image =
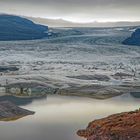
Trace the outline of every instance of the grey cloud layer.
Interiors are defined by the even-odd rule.
[[[79,4],[79,6],[82,5],[92,5],[90,4],[97,5],[104,5],[102,6],[110,4],[117,5],[135,5],[139,4],[140,6],[140,1],[138,0],[0,0],[0,2],[13,3],[29,3],[36,4],[40,4],[40,5],[45,3],[48,4],[52,3],[53,4],[57,4],[55,5],[60,4]]]
[[[0,12],[8,12],[14,14],[23,14],[31,16],[46,16],[55,17],[53,16],[60,17],[65,17],[72,16],[76,18],[84,17],[96,19],[103,18],[109,18],[110,16],[114,16],[114,18],[120,18],[120,14],[121,15],[123,19],[124,17],[137,20],[140,19],[139,16],[140,10],[140,0],[0,0]]]

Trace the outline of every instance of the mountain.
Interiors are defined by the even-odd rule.
[[[25,17],[28,19],[32,20],[33,22],[45,25],[48,25],[50,27],[115,27],[130,26],[139,26],[140,24],[140,22],[139,21],[135,22],[128,22],[130,21],[122,22],[98,22],[82,23],[76,23],[68,21],[61,19],[50,19],[46,18],[32,17]]]
[[[25,18],[17,16],[11,15],[6,15],[2,14],[4,15],[0,15],[0,41],[4,41],[17,40],[24,40],[39,39],[45,37],[47,37],[48,27],[43,25],[36,24],[29,20]]]
[[[136,29],[132,34],[131,37],[130,37],[123,41],[123,44],[128,45],[136,45],[140,46],[140,28]]]

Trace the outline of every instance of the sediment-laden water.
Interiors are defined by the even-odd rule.
[[[36,111],[35,115],[25,117],[15,121],[11,122],[0,122],[0,139],[3,140],[58,140],[78,140],[82,139],[80,138],[76,135],[76,131],[87,126],[88,122],[92,121],[92,120],[100,118],[116,113],[138,109],[140,105],[140,98],[135,98],[128,94],[125,95],[105,100],[97,100],[88,98],[78,97],[53,96],[48,96],[47,98],[36,100],[32,100],[32,102],[26,104],[25,100],[25,105],[21,105],[21,107],[31,110]]]

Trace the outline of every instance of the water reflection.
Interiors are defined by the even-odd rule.
[[[8,139],[17,140],[71,140],[82,140],[76,135],[76,131],[79,129],[86,127],[88,123],[94,119],[97,119],[112,114],[124,111],[134,110],[140,107],[140,99],[138,98],[133,98],[130,94],[126,94],[121,96],[110,99],[104,100],[98,100],[87,98],[76,97],[54,96],[48,96],[47,100],[45,99],[38,100],[34,100],[29,104],[21,106],[22,107],[35,111],[36,113],[35,115],[26,117],[16,121],[17,122],[10,122],[6,123],[4,122],[0,122],[0,139],[3,140],[10,140]]]
[[[27,98],[29,97],[22,98],[24,97],[17,97],[9,95],[4,95],[6,96],[0,96],[0,101],[6,101],[7,100],[17,105],[27,105],[32,103],[34,99],[35,100],[40,100],[44,99],[47,100],[47,96],[33,97]]]
[[[140,98],[140,92],[131,92],[130,95],[135,98]]]

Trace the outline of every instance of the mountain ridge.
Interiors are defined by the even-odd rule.
[[[4,41],[21,40],[27,40],[36,39],[40,39],[44,37],[47,37],[48,26],[47,26],[36,24],[30,20],[27,19],[23,17],[11,15],[1,14],[0,17],[0,41]]]
[[[68,21],[61,19],[51,19],[47,18],[33,17],[28,17],[24,16],[28,19],[29,19],[34,22],[37,23],[44,25],[48,25],[50,27],[114,27],[129,26],[140,26],[140,21],[133,22],[127,21],[111,22],[95,22],[83,23],[79,23]]]
[[[126,45],[136,45],[140,46],[140,28],[138,28],[132,33],[133,34],[122,42],[122,43]]]

